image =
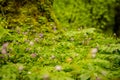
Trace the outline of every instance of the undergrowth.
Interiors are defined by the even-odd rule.
[[[75,2],[75,1],[70,2],[71,6],[67,4],[68,0],[65,5],[60,2],[55,1],[56,5],[53,4],[53,0],[25,0],[21,1],[13,0],[1,0],[0,21],[0,80],[120,80],[120,40],[118,37],[116,40],[116,35],[112,36],[107,36],[101,31],[96,28],[101,24],[103,27],[106,23],[102,20],[106,19],[111,19],[107,23],[112,23],[111,20],[112,18],[108,16],[109,13],[107,9],[107,15],[105,10],[103,10],[102,4],[97,5],[95,0],[92,1],[95,2],[95,5],[87,6],[83,4],[83,0]],[[90,9],[91,7],[96,10],[95,15],[89,14],[87,9],[91,10]],[[106,3],[102,0],[103,5],[107,7],[107,5],[111,5],[113,0],[110,1],[110,4]],[[92,15],[95,22],[91,22],[91,20],[86,18],[91,16]],[[100,22],[98,21],[102,16],[104,14],[103,18]],[[56,13],[52,12],[52,5],[54,9]],[[95,28],[89,28],[94,25]],[[97,1],[101,3],[101,0]],[[99,22],[99,24],[96,23],[96,21]],[[74,5],[71,4],[74,2]]]
[[[98,32],[95,28],[79,29],[64,29],[64,32],[57,29],[52,28],[52,23],[49,27],[51,26],[51,29],[47,29],[45,24],[41,30],[34,31],[31,26],[31,29],[22,29],[18,26],[12,33],[7,29],[2,28],[0,29],[2,33],[0,37],[0,41],[1,45],[0,49],[2,54],[0,54],[0,79],[3,80],[55,80],[105,80],[115,80],[120,79],[119,72],[120,74],[120,40],[118,39],[116,40],[115,38],[106,36],[102,33]],[[96,54],[95,58],[92,58],[92,54],[90,51],[94,48],[95,48],[98,47],[98,51]],[[4,47],[6,48],[6,53],[1,51],[5,48]]]

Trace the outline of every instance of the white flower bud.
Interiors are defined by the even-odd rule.
[[[4,43],[2,47],[4,48],[8,48],[7,47],[9,43],[7,42],[5,43]]]
[[[1,52],[3,54],[7,54],[7,50],[3,48]]]
[[[98,48],[95,48],[91,49],[91,53],[90,51],[92,58],[93,58],[97,57],[96,56],[97,51],[98,53]]]
[[[34,44],[34,42],[30,41],[29,45],[30,44],[32,47]]]
[[[49,58],[51,59],[55,59],[55,56],[53,55]]]
[[[23,66],[19,66],[18,70],[21,71],[25,68]]]
[[[60,65],[56,65],[55,68],[55,70],[60,71],[62,70],[62,67]]]
[[[32,53],[31,56],[33,58],[34,58],[38,55],[36,53]]]
[[[43,76],[43,80],[49,80],[50,78],[51,77],[47,74],[44,74]]]

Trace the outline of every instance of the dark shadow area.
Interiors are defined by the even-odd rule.
[[[119,36],[120,38],[120,2],[117,2],[115,6],[115,21],[114,28],[114,32],[118,38]]]

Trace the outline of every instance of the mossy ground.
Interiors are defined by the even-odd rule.
[[[95,80],[99,79],[104,80],[115,80],[115,78],[120,78],[119,74],[120,72],[120,48],[119,39],[116,40],[115,38],[106,36],[102,33],[98,32],[95,28],[81,29],[64,29],[64,32],[53,28],[47,30],[46,28],[47,27],[43,28],[43,32],[38,32],[40,31],[33,33],[32,31],[24,32],[25,31],[16,32],[12,37],[16,38],[11,42],[10,41],[7,47],[7,54],[1,55],[1,57],[3,56],[0,61],[1,62],[0,77],[3,80],[14,80],[18,79],[27,80],[49,80],[44,78],[48,78],[54,80]],[[90,53],[91,49],[97,47],[98,47],[98,51],[96,57],[94,58],[91,57],[92,54]],[[60,69],[56,69],[56,65],[60,67]],[[1,49],[2,51],[2,46]]]

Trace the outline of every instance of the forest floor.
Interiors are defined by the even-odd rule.
[[[62,32],[56,29],[44,29],[43,27],[43,32],[35,32],[34,30],[28,31],[23,30],[14,32],[11,36],[11,37],[15,39],[11,42],[7,42],[2,45],[1,50],[1,52],[4,48],[8,49],[6,53],[2,52],[4,54],[0,54],[1,58],[0,59],[0,79],[3,80],[119,80],[120,78],[120,41],[118,38],[117,40],[113,37],[109,37],[99,32],[94,28],[80,29],[66,29]]]
[[[63,0],[57,1],[53,4],[56,12],[53,11],[49,5],[50,3],[44,3],[44,2],[53,0],[30,0],[32,1],[25,0],[21,0],[17,2],[17,0],[0,0],[0,2],[3,2],[1,6],[0,21],[0,80],[120,80],[120,39],[114,35],[109,36],[105,34],[102,31],[95,28],[78,28],[78,26],[83,25],[87,25],[87,23],[92,24],[90,25],[96,24],[98,26],[105,24],[111,23],[113,24],[112,20],[111,22],[97,21],[93,23],[91,19],[86,19],[90,16],[96,19],[102,16],[101,11],[102,14],[106,13],[106,8],[102,7],[101,0],[97,1],[100,3],[99,6],[95,0],[95,4],[92,8],[96,10],[94,16],[89,13],[90,8],[86,8],[86,4],[83,4],[84,0],[71,1]],[[110,16],[114,16],[112,12],[107,11],[108,14],[102,15],[105,16],[105,20],[109,20],[113,19],[107,15],[110,13]],[[104,5],[103,6],[108,4],[103,1]],[[68,6],[68,1],[71,5]],[[67,3],[63,4],[64,1]],[[109,6],[110,4],[114,2],[110,2]],[[62,27],[61,25],[66,25]],[[74,8],[76,5],[76,9]],[[71,23],[74,22],[74,24]]]

